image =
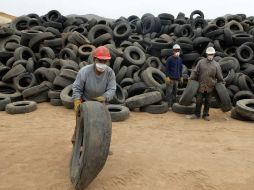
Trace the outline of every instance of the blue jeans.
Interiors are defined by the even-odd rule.
[[[171,107],[172,107],[172,105],[176,102],[176,98],[178,85],[178,80],[172,80],[171,78],[170,84],[167,84],[166,87],[166,101],[168,102],[168,106]]]

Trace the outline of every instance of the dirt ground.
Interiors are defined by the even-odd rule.
[[[170,112],[160,115],[154,115],[146,113],[132,112],[129,119],[120,123],[113,123],[113,132],[111,144],[113,155],[109,157],[103,170],[86,190],[196,190],[254,190],[254,123],[248,123],[234,120],[229,117],[229,113],[225,114],[218,110],[211,110],[211,116],[212,121],[208,122],[201,120],[191,121],[184,116]],[[4,112],[0,112],[0,190],[73,190],[69,178],[69,162],[72,146],[70,142],[74,124],[74,112],[61,107],[54,107],[46,103],[41,103],[35,112],[22,115],[9,115]]]

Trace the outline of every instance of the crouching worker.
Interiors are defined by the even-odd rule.
[[[104,103],[110,101],[113,97],[115,93],[116,89],[116,83],[115,74],[113,70],[108,66],[109,61],[111,58],[109,51],[105,46],[101,46],[96,48],[93,54],[94,63],[86,66],[80,69],[74,82],[72,87],[73,93],[72,97],[74,101],[74,111],[77,112],[79,107],[82,102],[89,101],[98,101]],[[76,128],[72,138],[72,143],[74,143],[76,134]]]
[[[222,72],[219,63],[214,60],[215,53],[215,49],[212,47],[208,47],[206,50],[207,58],[201,59],[197,64],[196,68],[192,71],[191,75],[190,80],[195,80],[199,82],[199,88],[198,92],[196,96],[196,105],[195,114],[190,117],[192,119],[196,119],[200,118],[201,114],[202,103],[204,106],[202,117],[204,120],[209,121],[209,111],[212,94],[213,91],[217,82],[221,82],[224,83]]]

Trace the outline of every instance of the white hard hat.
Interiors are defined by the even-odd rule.
[[[177,44],[176,43],[173,47],[173,49],[181,49],[179,45]]]
[[[212,47],[208,47],[206,50],[206,54],[215,54],[216,53],[214,48]]]

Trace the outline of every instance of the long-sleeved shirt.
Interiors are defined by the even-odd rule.
[[[77,99],[82,99],[86,101],[90,100],[93,98],[100,96],[104,96],[107,102],[113,99],[116,89],[116,83],[115,74],[113,70],[109,67],[107,67],[105,71],[99,75],[97,75],[93,64],[83,67],[78,73],[76,79],[73,84],[73,93],[72,97],[74,100]]]
[[[183,65],[182,60],[180,57],[177,57],[171,56],[167,59],[166,64],[166,76],[169,77],[174,80],[178,80],[180,79],[182,75],[182,70],[183,68],[182,63]]]
[[[206,58],[202,59],[197,63],[197,64],[195,68],[192,72],[190,78],[192,80],[196,80],[200,83],[199,88],[199,92],[203,93],[204,91],[209,92],[213,91],[215,85],[217,81],[221,82],[225,82],[224,81],[220,65],[219,64],[219,63],[214,60],[210,61]]]

